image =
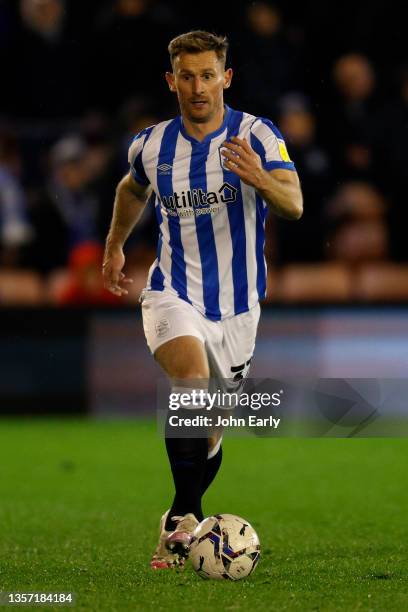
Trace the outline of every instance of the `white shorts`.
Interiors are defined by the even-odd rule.
[[[249,311],[221,321],[212,321],[208,319],[187,302],[169,292],[163,291],[146,291],[142,293],[141,300],[144,331],[148,346],[152,354],[163,344],[174,338],[187,335],[197,337],[204,344],[209,363],[211,386],[224,387],[226,378],[237,383],[247,376],[255,346],[256,335],[260,314],[260,308],[259,303]]]

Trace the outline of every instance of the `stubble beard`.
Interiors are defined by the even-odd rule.
[[[222,102],[219,104],[214,104],[209,110],[207,114],[202,116],[197,116],[191,113],[187,110],[185,114],[187,115],[188,120],[192,122],[192,123],[201,124],[207,123],[211,121],[216,114],[221,104],[222,107]]]
[[[212,119],[215,114],[215,109],[210,109],[206,115],[198,116],[191,113],[188,113],[188,119],[193,123],[199,124],[208,123]]]
[[[193,123],[199,124],[203,124],[207,123],[212,120],[213,113],[210,113],[205,116],[199,117],[198,117],[191,115],[189,116],[189,120]]]

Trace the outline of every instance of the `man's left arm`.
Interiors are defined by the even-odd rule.
[[[303,201],[299,178],[295,170],[289,170],[280,168],[269,171],[264,169],[261,158],[252,148],[247,141],[233,136],[230,142],[224,142],[222,153],[224,157],[226,167],[239,176],[244,183],[255,188],[258,193],[271,209],[276,214],[287,219],[296,220],[302,216],[303,210]]]

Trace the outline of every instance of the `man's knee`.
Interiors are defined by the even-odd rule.
[[[191,336],[183,336],[169,341],[157,349],[154,356],[158,363],[171,378],[182,380],[201,380],[209,378],[209,369],[207,355],[203,344],[198,338]]]

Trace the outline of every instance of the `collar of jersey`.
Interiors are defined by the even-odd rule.
[[[184,138],[191,142],[193,145],[200,146],[206,144],[215,137],[221,134],[225,129],[228,123],[229,118],[231,111],[230,107],[224,105],[225,110],[223,123],[217,130],[211,133],[204,137],[203,141],[200,141],[189,135],[186,130],[181,116],[179,116],[180,122],[180,130]]]

